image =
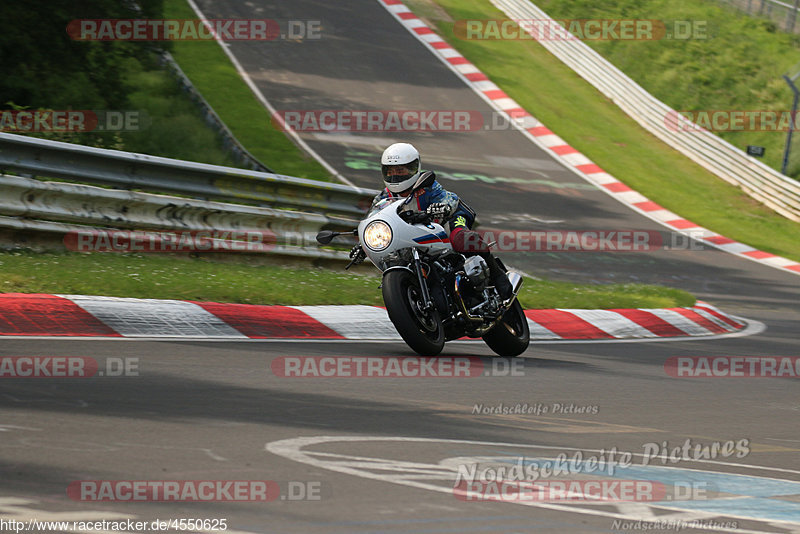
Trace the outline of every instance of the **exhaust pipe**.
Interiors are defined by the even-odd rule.
[[[522,284],[523,280],[522,276],[514,272],[507,272],[506,275],[507,276],[512,288],[512,295],[508,298],[502,302],[502,307],[504,312],[509,308],[516,298],[518,294]]]
[[[506,273],[510,283],[511,283],[513,296],[516,296],[520,289],[523,281],[523,277],[517,273],[513,272]]]

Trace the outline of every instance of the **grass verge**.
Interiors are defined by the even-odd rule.
[[[296,146],[283,131],[274,127],[269,113],[256,98],[218,44],[213,41],[174,41],[172,54],[182,69],[240,142],[258,159],[277,173],[325,181],[332,180],[328,172],[314,159]],[[164,5],[165,18],[186,19],[196,19],[196,15],[185,0],[165,0]]]
[[[246,260],[235,263],[212,261],[201,258],[121,254],[54,253],[0,252],[0,292],[82,294],[122,297],[189,300],[260,304],[302,305],[339,304],[383,305],[378,270],[355,273],[308,267],[261,265]],[[519,300],[527,308],[611,308],[691,306],[695,301],[694,297],[684,291],[663,287],[634,284],[597,286],[526,279]]]
[[[120,131],[104,131],[96,130],[83,132],[59,131],[21,132],[27,136],[100,148],[132,152],[218,165],[237,166],[223,149],[221,140],[212,129],[206,125],[198,108],[181,90],[173,77],[158,64],[153,54],[140,59],[129,57],[120,59],[116,67],[128,90],[123,97],[125,103],[124,112],[136,112],[135,121],[130,128]],[[91,92],[91,85],[76,83],[78,91]],[[87,109],[90,107],[77,105],[77,109]],[[10,103],[10,107],[24,108]]]
[[[409,0],[409,5],[434,24],[443,37],[526,109],[569,143],[626,184],[668,209],[702,226],[759,249],[800,261],[800,225],[780,216],[692,162],[647,132],[609,100],[534,41],[463,40],[454,36],[453,20],[503,19],[507,17],[485,0],[436,0],[436,8],[425,0]],[[626,18],[636,18],[628,12]]]
[[[675,32],[675,25],[670,21],[686,21],[695,27],[697,35],[695,39],[664,39],[648,41],[618,40],[589,40],[585,42],[654,95],[675,109],[688,111],[739,110],[784,111],[790,109],[793,94],[781,76],[795,68],[800,50],[800,36],[778,31],[774,22],[749,16],[721,3],[698,0],[616,0],[612,2],[593,0],[536,0],[537,4],[551,16],[562,19],[580,18],[603,19],[633,18],[664,20],[668,32]],[[786,136],[786,131],[751,131],[741,128],[730,131],[718,131],[718,135],[741,149],[750,144],[766,147],[764,163],[780,171]],[[795,145],[787,172],[796,179],[800,174],[800,149]]]
[[[218,165],[237,166],[221,146],[221,140],[212,129],[207,126],[195,104],[181,91],[172,75],[156,65],[151,65],[149,71],[133,60],[129,60],[124,63],[124,75],[127,83],[134,89],[127,97],[134,109],[143,111],[146,115],[145,126],[139,131],[119,133],[119,138],[122,143],[118,148],[129,151]]]

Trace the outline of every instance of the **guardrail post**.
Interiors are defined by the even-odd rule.
[[[786,75],[782,76],[794,93],[791,119],[789,123],[789,130],[787,136],[782,165],[782,174],[786,175],[791,148],[791,143],[798,106],[798,101],[800,97],[800,92],[794,83],[794,81],[800,73],[797,73],[790,78]]]
[[[798,7],[800,4],[800,0],[795,0],[794,3],[793,9],[791,11],[791,21],[790,26],[788,30],[789,33],[794,33],[794,31],[796,20]]]

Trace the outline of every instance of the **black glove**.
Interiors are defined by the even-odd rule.
[[[450,213],[450,206],[445,203],[433,203],[428,206],[425,213],[434,217],[443,219],[447,217]]]
[[[354,265],[358,265],[363,262],[366,257],[366,255],[363,250],[360,244],[354,245],[349,254],[350,259],[353,260],[352,263]]]

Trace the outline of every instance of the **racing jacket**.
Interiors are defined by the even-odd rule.
[[[408,204],[408,210],[423,212],[433,203],[446,203],[450,208],[450,215],[441,222],[450,235],[455,228],[471,229],[476,216],[475,212],[455,194],[444,189],[435,179],[432,185],[415,192],[416,202],[412,201]],[[372,206],[385,199],[389,198],[394,199],[402,197],[398,194],[390,192],[387,188],[373,198]]]

